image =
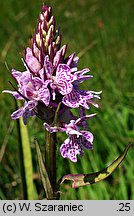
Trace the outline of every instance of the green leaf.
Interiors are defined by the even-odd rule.
[[[33,173],[32,158],[31,152],[29,139],[27,127],[24,124],[22,118],[19,119],[20,133],[22,149],[23,159],[24,172],[24,176],[21,178],[25,178],[26,190],[26,199],[31,200],[36,199],[37,197],[36,191],[34,187],[33,177]],[[24,179],[21,180],[24,181]]]
[[[72,188],[78,188],[82,186],[90,185],[94,183],[96,183],[103,180],[113,173],[115,170],[125,158],[126,155],[129,149],[129,148],[133,146],[132,144],[128,144],[127,146],[120,156],[115,160],[107,167],[102,170],[99,171],[94,173],[88,174],[70,174],[64,175],[58,182],[60,186],[65,180],[69,180],[73,181],[72,186]]]
[[[47,199],[54,199],[54,196],[52,186],[50,182],[49,178],[45,165],[43,161],[42,156],[39,145],[37,139],[34,140],[36,149],[38,162],[40,174],[44,189],[45,190]]]
[[[21,117],[17,122],[18,122],[18,126],[19,140],[20,158],[21,168],[22,181],[23,189],[23,199],[33,200],[38,198],[37,192],[33,181],[33,171],[32,158],[30,144],[29,139],[28,130],[26,125],[24,125],[23,120]],[[16,108],[20,107],[20,103],[19,101],[15,101],[16,103]]]

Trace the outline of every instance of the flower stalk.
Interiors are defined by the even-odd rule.
[[[56,187],[56,133],[50,133],[49,131],[45,130],[45,164],[47,171],[52,187],[53,192],[53,196],[55,197]]]

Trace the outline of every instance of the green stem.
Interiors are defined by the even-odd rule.
[[[45,164],[49,178],[52,186],[53,192],[53,199],[59,199],[58,193],[56,193],[57,188],[56,187],[56,133],[51,133],[45,130]]]

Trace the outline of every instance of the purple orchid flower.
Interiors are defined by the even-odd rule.
[[[80,90],[78,85],[94,76],[87,74],[90,70],[86,68],[82,70],[78,71],[78,63],[79,57],[75,56],[75,52],[68,56],[66,56],[67,45],[61,45],[61,38],[60,28],[56,29],[54,16],[52,14],[52,8],[43,5],[42,10],[39,16],[38,23],[35,33],[32,39],[32,47],[27,47],[25,53],[24,59],[22,60],[26,69],[24,72],[17,71],[13,69],[11,73],[17,84],[17,88],[12,85],[14,89],[13,91],[6,90],[2,92],[11,93],[16,99],[24,101],[24,105],[11,114],[12,119],[17,119],[22,117],[25,125],[27,122],[27,118],[30,116],[36,115],[44,121],[45,121],[44,126],[50,132],[66,132],[68,137],[61,146],[60,149],[61,155],[65,158],[69,158],[72,162],[77,162],[77,155],[83,155],[84,149],[93,149],[93,137],[92,133],[85,130],[87,126],[86,120],[94,116],[96,114],[89,115],[85,115],[85,110],[90,108],[89,104],[95,105],[98,109],[98,105],[94,101],[95,98],[100,99],[101,92],[97,92],[89,90]],[[74,108],[79,108],[80,114],[80,118],[78,118],[72,114],[71,109]],[[57,124],[59,126],[53,126],[53,122],[55,122],[55,114],[60,103],[61,105],[58,111]],[[84,130],[80,130],[80,126]]]
[[[47,80],[45,81],[41,78],[37,77],[33,77],[33,76],[29,71],[21,72],[14,70],[12,70],[12,75],[18,83],[18,92],[5,90],[4,92],[11,93],[17,99],[25,99],[37,102],[38,101],[42,101],[47,107],[49,104],[50,98],[50,94],[48,88],[47,88],[49,81]]]
[[[49,60],[49,58],[47,55],[45,58],[44,64],[46,75],[47,75],[47,79],[50,80],[50,86],[52,90],[53,100],[55,100],[55,90],[57,89],[60,94],[64,95],[68,94],[72,91],[73,87],[72,83],[77,79],[77,77],[76,75],[71,73],[71,70],[69,66],[65,64],[60,64],[58,65],[56,70],[56,74],[54,76],[54,68],[52,64]]]
[[[13,78],[17,81],[18,85],[18,91],[11,91],[5,90],[2,92],[10,93],[17,99],[21,100],[25,100],[25,102],[24,107],[23,107],[16,111],[11,115],[12,119],[16,119],[23,116],[24,124],[26,124],[27,120],[25,119],[29,117],[29,116],[33,116],[33,112],[32,110],[38,105],[38,101],[44,102],[45,106],[48,106],[50,101],[50,95],[48,87],[47,87],[49,82],[48,80],[44,81],[42,78],[38,77],[34,77],[33,74],[28,71],[22,72],[14,70],[12,70],[12,74]],[[31,105],[32,103],[32,107]]]
[[[89,119],[95,116],[97,114],[90,114],[92,115],[87,115],[77,119],[78,120],[71,120],[69,124],[64,124],[64,127],[52,126],[46,123],[44,123],[44,127],[51,133],[56,132],[66,132],[66,133],[69,137],[64,141],[60,148],[60,152],[64,159],[65,158],[69,158],[71,161],[76,162],[77,162],[77,154],[81,156],[83,155],[84,149],[93,149],[93,135],[91,132],[83,130],[79,130],[81,129],[78,127],[82,126],[83,122],[85,122],[85,120]]]

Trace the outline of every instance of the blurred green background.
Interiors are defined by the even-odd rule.
[[[63,35],[63,39],[62,44],[68,43],[68,54],[75,51],[78,56],[80,56],[79,69],[89,67],[94,78],[83,85],[83,88],[99,91],[102,90],[102,99],[99,101],[100,107],[99,111],[92,107],[87,113],[97,112],[98,116],[89,121],[89,130],[93,133],[95,138],[93,151],[86,151],[83,157],[78,159],[78,163],[74,164],[67,159],[63,159],[59,153],[59,148],[64,139],[63,135],[58,135],[57,168],[58,178],[67,173],[89,173],[97,171],[109,165],[122,151],[129,142],[133,142],[134,134],[134,113],[133,104],[134,94],[133,90],[134,84],[134,30],[133,26],[134,20],[134,0],[81,0],[51,0],[44,3],[51,5],[56,18],[57,25],[60,24]],[[5,60],[11,68],[15,68],[19,70],[25,70],[21,61],[21,55],[28,44],[31,37],[34,31],[38,15],[41,9],[42,1],[38,0],[5,0],[0,2],[0,92],[4,89],[12,89],[7,81],[12,80],[5,66]],[[23,199],[22,186],[22,181],[20,171],[21,167],[20,160],[17,126],[16,121],[12,121],[10,117],[11,113],[15,110],[15,101],[11,95],[0,93],[0,199]],[[131,148],[125,160],[112,176],[100,183],[77,189],[71,189],[64,185],[62,187],[61,199],[134,199],[134,152]],[[44,193],[38,174],[37,162],[35,148],[33,142],[34,137],[38,137],[43,150],[44,133],[41,121],[36,118],[29,120],[28,124],[34,171],[33,179],[38,195],[37,199],[43,199]]]

